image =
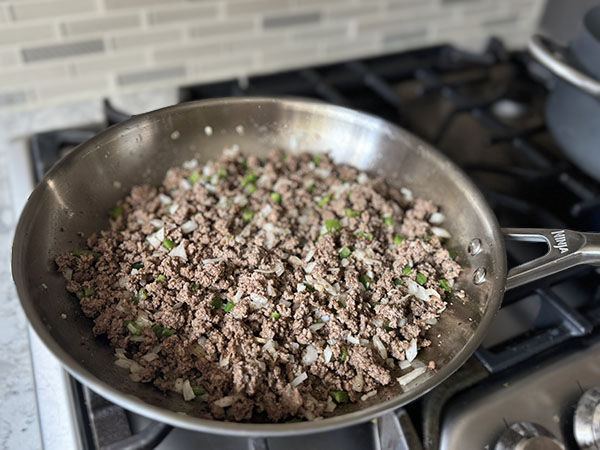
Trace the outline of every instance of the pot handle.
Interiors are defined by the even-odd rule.
[[[560,78],[596,98],[600,98],[600,82],[576,69],[570,66],[563,61],[554,56],[540,35],[533,35],[528,42],[528,47],[533,56],[545,67]]]
[[[600,265],[600,233],[585,233],[563,229],[506,228],[502,229],[506,239],[529,242],[545,242],[549,248],[547,254],[509,270],[507,277],[506,290],[511,289],[581,264]]]

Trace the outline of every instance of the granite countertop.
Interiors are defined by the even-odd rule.
[[[39,382],[35,384],[30,350],[29,327],[20,305],[12,279],[10,267],[11,244],[19,214],[29,194],[32,184],[26,147],[27,137],[33,133],[60,128],[103,122],[103,111],[102,98],[75,102],[25,111],[0,114],[0,242],[4,243],[0,248],[0,293],[2,301],[0,305],[0,401],[4,407],[0,410],[0,449],[13,449],[65,448],[54,437],[60,430],[47,428],[61,428],[64,423],[62,417],[52,417],[52,421],[42,420],[44,426],[40,426],[37,398],[41,391],[54,389],[52,383]],[[176,103],[176,88],[171,88],[121,96],[110,99],[117,108],[136,114]],[[67,411],[68,405],[57,405],[64,407],[59,411]]]

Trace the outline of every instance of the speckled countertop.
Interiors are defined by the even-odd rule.
[[[68,409],[68,405],[57,405],[49,420],[40,420],[37,398],[48,390],[53,391],[53,383],[41,378],[35,384],[30,347],[29,328],[18,299],[11,275],[10,264],[11,245],[18,217],[31,188],[32,184],[26,145],[28,136],[36,132],[95,123],[103,121],[102,99],[76,102],[33,110],[0,114],[0,242],[4,243],[0,248],[0,404],[0,449],[15,449],[64,448],[65,444],[60,435],[70,430],[59,430],[69,421],[60,417]],[[135,114],[176,103],[176,88],[150,91],[111,99],[117,108]]]

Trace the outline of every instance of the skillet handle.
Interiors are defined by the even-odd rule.
[[[533,35],[528,42],[528,48],[536,60],[557,76],[567,82],[596,98],[600,98],[600,82],[576,69],[567,64],[553,55],[540,35]]]
[[[581,264],[600,265],[600,233],[584,233],[576,231],[557,229],[502,228],[506,239],[529,242],[542,242],[548,245],[548,252],[543,256],[513,268],[508,271],[506,289],[511,289]]]

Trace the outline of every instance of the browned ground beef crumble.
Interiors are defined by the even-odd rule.
[[[129,369],[134,380],[182,393],[186,400],[196,400],[198,416],[246,422],[264,416],[271,421],[284,421],[294,417],[311,419],[330,414],[338,403],[355,402],[374,394],[378,387],[396,382],[399,362],[416,357],[417,349],[431,345],[425,334],[441,313],[460,268],[438,240],[448,233],[438,226],[444,218],[434,204],[363,173],[347,165],[335,165],[326,155],[288,154],[273,149],[266,159],[243,155],[229,148],[218,161],[200,167],[194,160],[168,171],[161,186],[138,185],[112,211],[111,230],[92,235],[87,242],[89,250],[61,254],[55,261],[67,279],[67,290],[77,295],[84,313],[94,320],[94,334],[106,335],[116,350],[117,364]]]

